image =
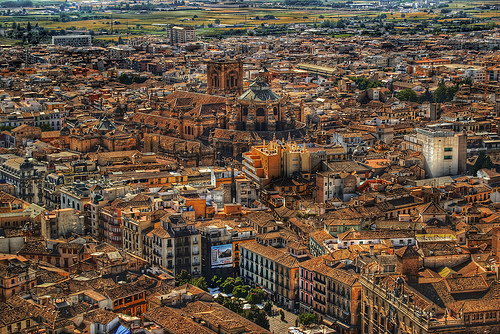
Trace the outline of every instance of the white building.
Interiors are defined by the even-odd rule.
[[[196,28],[189,26],[177,26],[173,25],[175,26],[169,26],[167,29],[167,36],[170,40],[172,44],[183,43],[196,42],[197,38]]]
[[[486,73],[485,73],[484,69],[480,68],[472,67],[470,68],[466,68],[464,71],[464,75],[462,75],[466,78],[470,78],[475,82],[485,82]]]
[[[467,142],[465,134],[456,134],[452,131],[447,130],[426,128],[424,129],[417,129],[416,139],[421,146],[422,152],[425,158],[425,169],[428,177],[432,178],[450,175],[455,175],[465,173],[466,169]]]
[[[345,149],[348,154],[352,154],[356,148],[360,145],[364,145],[361,133],[351,132],[334,132],[332,136],[332,144],[341,146]]]
[[[82,47],[86,46],[90,46],[92,45],[91,40],[91,36],[89,35],[66,35],[62,36],[53,36],[52,39],[52,45],[65,46]]]

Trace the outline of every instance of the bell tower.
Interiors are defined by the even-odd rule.
[[[243,65],[241,59],[237,59],[233,60],[225,60],[207,61],[207,94],[216,95],[222,95],[226,96],[235,95],[237,96],[242,94],[243,90]]]

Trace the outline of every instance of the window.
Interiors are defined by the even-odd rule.
[[[452,148],[450,147],[445,147],[444,150],[444,152],[451,152],[452,150]]]
[[[445,155],[444,158],[444,160],[451,160],[452,158],[452,156],[450,155]]]

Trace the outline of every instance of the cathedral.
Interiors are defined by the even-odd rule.
[[[249,85],[249,89],[237,98],[228,98],[226,110],[228,117],[226,128],[231,130],[250,131],[278,131],[296,129],[296,121],[300,121],[303,117],[303,111],[301,107],[293,106],[288,97],[289,96],[281,97],[273,92],[263,78],[257,77],[256,81]]]
[[[168,137],[176,138],[188,141],[199,140],[206,145],[211,144],[217,156],[238,156],[252,145],[258,144],[264,139],[268,140],[272,139],[300,138],[305,135],[303,103],[293,103],[288,95],[282,97],[272,91],[266,79],[260,76],[250,84],[247,90],[243,91],[243,69],[241,60],[221,60],[207,62],[207,94],[181,91],[176,91],[168,95],[152,96],[150,100],[152,111],[147,112],[137,110],[128,120],[129,124],[141,129],[141,132],[151,134],[143,136],[146,148],[153,152],[162,151],[163,147],[160,138],[165,142],[169,141]],[[200,153],[198,159],[205,160],[204,154]],[[199,151],[205,151],[200,147]]]
[[[242,94],[243,90],[243,65],[241,60],[225,60],[207,61],[207,94],[214,95],[221,95],[225,96]]]

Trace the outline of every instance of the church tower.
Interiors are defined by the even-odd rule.
[[[241,59],[235,60],[227,60],[207,61],[207,94],[228,96],[233,95],[241,95],[243,91],[243,65]]]

